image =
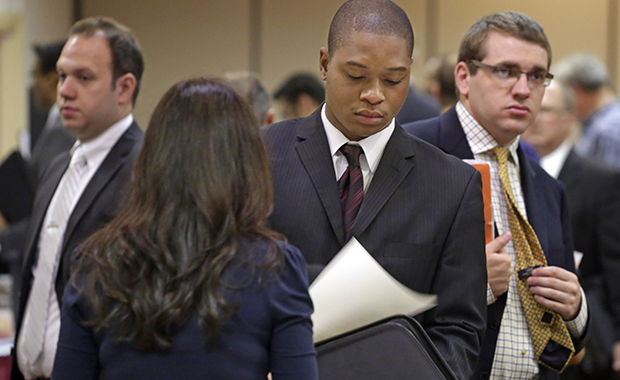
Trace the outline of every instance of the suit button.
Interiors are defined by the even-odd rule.
[[[482,372],[480,375],[480,380],[488,380],[489,378],[489,373],[487,372]]]
[[[495,330],[499,330],[501,323],[499,320],[493,320],[488,322],[488,328]]]

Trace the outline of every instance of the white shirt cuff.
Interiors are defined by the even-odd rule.
[[[494,303],[496,299],[491,289],[490,283],[489,285],[487,282],[487,305],[490,305]]]
[[[580,288],[581,294],[582,296],[580,309],[576,317],[572,320],[568,321],[564,321],[567,328],[572,338],[578,338],[582,336],[585,330],[588,318],[588,310],[586,297],[584,292],[582,288]]]

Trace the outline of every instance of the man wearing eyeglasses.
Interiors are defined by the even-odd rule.
[[[488,282],[487,298],[488,310],[487,329],[474,379],[557,379],[583,345],[588,319],[587,304],[576,275],[573,257],[573,245],[565,192],[561,184],[551,177],[532,160],[524,155],[519,145],[520,135],[533,123],[540,108],[545,89],[553,77],[548,71],[551,60],[551,48],[541,26],[528,16],[515,12],[500,12],[479,19],[467,31],[461,43],[455,75],[460,101],[440,117],[403,126],[407,131],[462,159],[472,159],[488,163],[491,170],[491,185],[495,239],[486,246]]]

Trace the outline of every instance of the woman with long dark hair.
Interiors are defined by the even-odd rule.
[[[145,134],[144,144],[136,163],[129,201],[113,221],[85,242],[78,257],[73,278],[64,294],[60,336],[52,379],[265,379],[269,371],[275,379],[317,379],[317,372],[311,322],[312,304],[308,294],[305,261],[297,249],[281,241],[281,236],[263,226],[272,208],[272,189],[267,155],[253,110],[234,91],[217,81],[206,79],[192,79],[175,84],[158,103]]]

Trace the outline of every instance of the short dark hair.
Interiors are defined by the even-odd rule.
[[[336,13],[331,23],[328,38],[328,52],[333,55],[337,49],[344,45],[347,41],[351,32],[362,32],[383,35],[394,35],[404,39],[407,47],[407,54],[411,57],[413,52],[414,44],[414,36],[412,27],[410,21],[405,12],[400,6],[389,0],[349,0],[340,7]]]
[[[457,62],[456,53],[447,53],[438,57],[438,64],[431,78],[438,84],[439,88],[441,104],[444,107],[453,105],[458,101],[457,90],[454,73]]]
[[[40,64],[39,68],[41,73],[41,74],[45,74],[56,71],[56,64],[62,52],[63,48],[66,43],[66,39],[58,41],[46,44],[35,44],[33,49],[36,54]]]
[[[322,82],[314,75],[306,73],[297,73],[290,76],[276,91],[274,95],[274,99],[283,99],[290,103],[296,103],[301,94],[307,94],[318,104],[324,103],[325,97],[325,89]]]
[[[103,17],[93,17],[84,19],[77,22],[72,26],[69,32],[69,36],[78,35],[82,35],[90,37],[94,36],[97,32],[102,32],[109,45],[112,58],[112,70],[113,74],[112,83],[114,89],[116,79],[128,73],[133,74],[136,79],[136,86],[134,90],[132,101],[134,105],[139,92],[141,80],[144,69],[144,61],[141,49],[137,41],[132,35],[130,29],[124,25],[111,18]]]
[[[481,61],[487,56],[486,45],[488,34],[493,31],[527,41],[538,45],[544,48],[548,56],[547,69],[551,64],[551,47],[541,25],[532,18],[524,14],[513,11],[501,11],[478,19],[466,32],[461,42],[458,55],[458,62],[466,62],[474,75],[477,71],[477,67],[470,62],[473,60]]]

